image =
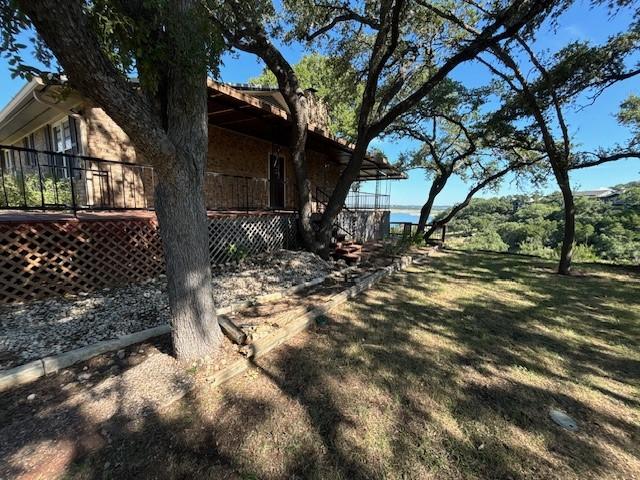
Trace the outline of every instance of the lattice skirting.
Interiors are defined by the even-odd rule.
[[[339,215],[337,220],[341,227],[350,233],[351,239],[360,242],[380,240],[389,236],[390,226],[390,211],[347,211],[343,210]]]
[[[293,214],[285,214],[281,215],[248,216],[232,217],[222,217],[211,219],[209,225],[209,242],[210,258],[212,264],[226,263],[244,255],[252,255],[257,253],[279,249],[289,249],[297,246],[297,217]]]
[[[40,222],[26,223],[0,222],[0,303],[16,303],[71,293],[78,293],[142,282],[165,271],[157,220],[153,219],[110,219],[102,220]],[[297,227],[295,214],[277,215],[235,216],[211,217],[209,226],[211,264],[232,261],[240,255],[249,255],[280,248],[294,248],[297,244]]]

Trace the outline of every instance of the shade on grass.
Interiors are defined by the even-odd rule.
[[[632,478],[640,469],[640,276],[630,271],[603,266],[585,267],[579,276],[565,277],[554,275],[554,264],[534,259],[492,254],[445,253],[397,274],[336,312],[322,324],[260,360],[254,370],[219,389],[202,382],[190,397],[170,411],[152,415],[120,435],[121,439],[75,464],[69,473],[71,478],[123,478],[127,476],[181,478],[433,478]],[[561,428],[548,417],[551,407],[566,412],[581,425],[576,433]]]

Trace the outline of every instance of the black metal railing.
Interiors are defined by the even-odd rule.
[[[391,237],[408,239],[413,237],[417,234],[418,224],[409,222],[397,222],[391,221],[389,233]],[[430,239],[439,239],[444,244],[447,232],[447,228],[446,225],[438,227]],[[429,229],[431,225],[427,224],[425,228]]]
[[[111,210],[154,209],[154,193],[157,179],[152,166],[119,161],[106,160],[87,156],[0,145],[0,209],[41,210]],[[206,209],[211,210],[230,210],[283,209],[292,208],[287,201],[289,185],[284,181],[273,182],[266,178],[206,172],[204,189]]]
[[[350,191],[347,196],[342,210],[352,211],[375,210],[389,210],[390,204],[390,195],[372,193],[356,191]],[[315,202],[314,208],[316,212],[321,213],[328,202],[331,194],[326,190],[316,185],[314,198]]]
[[[349,193],[345,201],[345,206],[353,210],[389,210],[390,202],[390,195],[357,191],[351,191]]]
[[[152,167],[125,162],[105,160],[87,156],[17,147],[0,146],[0,208],[11,209],[75,210],[88,209],[92,210],[109,209],[152,209],[155,180]]]
[[[206,172],[205,179],[205,205],[208,210],[260,210],[268,208],[275,210],[286,210],[291,208],[287,199],[290,185],[285,181],[272,181],[267,178],[217,173],[218,172]]]

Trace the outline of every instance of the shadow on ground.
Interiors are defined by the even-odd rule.
[[[534,259],[485,254],[447,253],[394,276],[348,305],[320,325],[257,362],[249,373],[219,388],[209,387],[203,378],[191,394],[164,413],[151,409],[133,419],[118,414],[111,440],[76,459],[66,470],[67,478],[494,478],[632,478],[640,469],[640,303],[640,276],[609,267],[591,267],[579,276],[565,278],[553,274],[553,265]],[[578,420],[579,432],[564,431],[549,420],[548,408],[562,409]]]

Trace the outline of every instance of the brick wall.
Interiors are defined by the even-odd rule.
[[[225,175],[207,175],[205,181],[206,203],[209,209],[221,209],[236,208],[240,205],[256,210],[269,207],[269,155],[274,152],[285,158],[285,209],[295,209],[297,203],[295,173],[289,149],[285,146],[275,145],[270,142],[210,125],[207,171]],[[86,160],[75,165],[86,169],[82,176],[74,181],[77,205],[93,207],[112,206],[119,208],[145,208],[153,205],[154,180],[150,170],[138,167],[102,164]],[[96,158],[143,165],[147,163],[134,149],[128,137],[103,110],[86,102],[79,109],[82,119],[77,122],[79,140],[82,146],[82,154]],[[307,154],[308,172],[314,191],[317,185],[327,192],[332,191],[340,173],[340,168],[327,154],[309,150]],[[34,132],[35,149],[46,150],[51,148],[46,140],[47,130],[46,126]],[[227,177],[231,176],[251,177],[251,180]]]

